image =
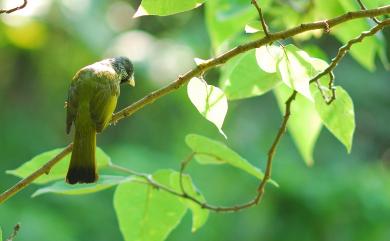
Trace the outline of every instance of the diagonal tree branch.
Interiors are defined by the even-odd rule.
[[[340,24],[350,21],[354,19],[372,17],[388,14],[390,14],[390,4],[386,6],[369,10],[362,10],[354,12],[350,12],[328,20],[304,24],[287,30],[274,33],[268,35],[261,39],[238,46],[215,58],[207,60],[166,86],[147,95],[129,106],[114,114],[111,123],[115,123],[124,118],[130,116],[147,105],[152,103],[162,97],[176,90],[186,84],[190,79],[199,75],[210,69],[223,64],[232,58],[238,55],[246,52],[250,50],[278,40],[289,38],[298,34],[309,31],[319,29],[328,29]],[[0,194],[0,204],[5,202],[8,199],[23,189],[44,173],[49,173],[52,167],[72,151],[73,144],[71,143],[59,154],[29,176],[23,179],[6,191]],[[287,124],[288,118],[284,121],[270,150],[267,162],[266,173],[267,177],[265,176],[258,189],[258,195],[251,201],[238,207],[219,208],[215,207],[214,211],[233,211],[252,206],[258,203],[264,191],[264,187],[271,174],[272,162],[274,152],[284,131],[283,125]],[[295,96],[295,92],[289,99],[290,105]],[[188,198],[199,204],[193,197]],[[385,26],[390,20],[385,20]],[[202,207],[209,208],[203,204]]]
[[[145,106],[174,91],[184,85],[192,78],[197,76],[211,68],[213,68],[225,63],[232,58],[240,54],[259,47],[282,39],[286,39],[301,33],[318,29],[327,29],[351,20],[360,18],[364,18],[383,15],[390,13],[390,5],[389,5],[375,9],[358,11],[354,12],[349,12],[332,19],[304,24],[288,30],[274,33],[268,35],[261,39],[247,43],[247,44],[240,45],[215,58],[207,60],[188,72],[166,86],[145,96],[141,99],[113,115],[111,122],[115,123],[120,120],[133,114]]]

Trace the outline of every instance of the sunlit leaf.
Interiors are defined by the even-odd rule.
[[[264,30],[263,30],[261,22],[258,20],[254,20],[246,24],[244,29],[246,33],[252,34],[255,33],[262,34],[258,36],[259,38],[265,36]]]
[[[196,208],[182,198],[171,194],[163,190],[157,189],[145,184],[134,182],[127,182],[119,185],[116,190],[114,196],[114,206],[119,223],[120,229],[126,241],[164,241],[169,234],[180,222],[188,208],[192,209],[194,222],[192,230],[194,231],[205,223],[209,213]],[[179,180],[179,174],[171,170],[160,170],[153,175],[153,180],[160,184],[179,192],[180,191]],[[185,176],[183,180],[183,184],[189,194],[200,200],[204,200],[203,196],[197,193],[189,177]]]
[[[256,60],[259,67],[263,70],[268,73],[275,73],[277,70],[277,65],[281,60],[283,57],[283,49],[280,47],[272,45],[268,46],[269,45],[265,45],[258,48],[256,50]]]
[[[50,160],[60,153],[64,148],[59,148],[53,150],[42,153],[34,157],[30,161],[26,162],[16,169],[6,171],[7,175],[8,174],[14,175],[21,178],[24,178],[28,176],[32,173],[40,168]],[[64,179],[69,165],[70,159],[70,154],[63,158],[65,159],[60,161],[54,166],[52,168],[48,174],[39,177],[33,182],[39,184],[44,184],[56,180],[60,179]],[[96,150],[96,157],[97,165],[98,169],[108,166],[111,163],[110,158],[104,151],[97,147]]]
[[[263,71],[258,67],[256,62],[255,51],[251,50],[241,56],[236,60],[230,62],[222,68],[222,73],[221,80],[220,84],[225,93],[230,100],[246,98],[261,95],[267,92],[273,88],[280,83],[280,77],[275,73],[271,74]]]
[[[232,166],[242,170],[254,176],[259,179],[262,179],[264,175],[259,169],[255,167],[242,157],[234,151],[222,143],[200,135],[194,134],[187,135],[185,140],[187,145],[196,153],[195,158],[199,163],[204,164],[228,164]],[[275,182],[272,183],[275,184]]]
[[[331,133],[344,144],[348,152],[350,152],[352,146],[353,136],[355,128],[355,122],[354,109],[352,100],[346,91],[341,87],[336,87],[336,99],[329,105],[326,104],[319,93],[315,94],[315,106],[324,124]]]
[[[215,125],[223,136],[226,137],[222,130],[222,126],[227,112],[228,106],[227,98],[222,90],[212,85],[208,85],[205,81],[198,78],[192,78],[188,84],[187,91],[189,98],[194,105],[197,109],[204,117]]]
[[[184,0],[186,1],[180,0],[142,0],[142,1],[134,16],[135,17],[143,16],[148,15],[157,15],[164,16],[186,11],[196,8],[202,5],[206,0]]]
[[[86,184],[71,185],[64,182],[65,181],[60,181],[56,182],[49,186],[38,189],[37,191],[33,193],[32,197],[38,196],[42,194],[50,193],[70,195],[76,195],[87,194],[101,191],[109,188],[116,185],[129,179],[128,177],[118,176],[113,176],[101,175],[96,183]]]
[[[311,165],[314,163],[313,154],[314,147],[322,126],[321,120],[315,108],[314,103],[303,97],[304,96],[297,95],[291,106],[291,115],[288,124],[288,129],[296,146],[302,157],[307,165]],[[285,102],[289,97],[293,93],[291,89],[284,85],[279,85],[274,91],[277,100],[282,114],[284,114],[285,108]]]
[[[312,101],[314,101],[310,90],[310,85],[309,81],[328,66],[328,65],[325,61],[315,58],[310,57],[306,52],[300,49],[293,45],[288,45],[284,47],[285,54],[277,66],[281,75],[282,81],[288,86],[294,89],[307,98]]]

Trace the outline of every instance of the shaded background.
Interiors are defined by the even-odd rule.
[[[0,191],[5,190],[19,179],[5,174],[5,170],[14,169],[37,154],[66,145],[73,137],[65,135],[65,114],[64,105],[70,80],[78,69],[103,58],[118,55],[129,56],[135,62],[137,88],[122,87],[118,108],[126,106],[153,90],[157,89],[194,66],[193,57],[206,58],[211,56],[210,43],[203,17],[204,8],[168,17],[146,17],[130,19],[139,1],[83,1],[71,0],[57,1],[42,0],[30,2],[26,9],[0,19]],[[233,214],[211,214],[206,226],[191,235],[191,218],[189,213],[166,240],[247,240],[301,240],[390,240],[390,129],[388,125],[390,118],[390,92],[389,75],[378,61],[376,73],[368,73],[348,56],[336,70],[337,82],[349,92],[354,101],[357,126],[351,155],[347,154],[343,146],[326,130],[322,130],[314,154],[316,162],[313,167],[307,167],[299,155],[289,135],[284,138],[275,157],[274,178],[280,185],[279,190],[269,185],[262,205]],[[183,141],[187,133],[197,133],[224,141],[214,126],[201,116],[186,97],[186,89],[182,88],[138,112],[98,136],[98,145],[110,155],[113,162],[139,171],[152,172],[160,168],[179,168],[180,161],[190,152]],[[22,228],[16,240],[64,241],[79,240],[122,240],[112,203],[113,189],[82,196],[63,196],[51,194],[29,199],[37,186],[32,185],[0,207],[0,224],[6,237],[16,223],[21,222]],[[267,151],[277,130],[281,117],[273,94],[269,93],[263,96],[230,103],[224,129],[229,138],[226,143],[254,164],[263,166]],[[239,171],[226,167],[197,166],[194,162],[189,169],[196,183],[209,202],[227,205],[246,201],[252,196],[257,184],[256,180]],[[331,37],[325,37],[318,44],[332,57],[340,44]],[[218,74],[214,71],[209,80],[216,79]]]

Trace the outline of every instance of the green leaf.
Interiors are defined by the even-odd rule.
[[[331,133],[344,144],[348,152],[352,151],[351,150],[354,130],[355,130],[355,122],[354,109],[352,100],[348,94],[343,88],[338,86],[336,89],[336,99],[329,105],[326,104],[319,93],[315,93],[315,106],[324,124]]]
[[[218,49],[224,42],[234,37],[238,34],[244,32],[245,25],[252,20],[258,17],[256,10],[247,0],[213,0],[206,2],[206,21],[208,30],[212,43],[214,49]],[[266,9],[270,5],[271,0],[266,0],[261,2],[262,10]]]
[[[165,16],[175,14],[181,12],[187,11],[198,7],[202,5],[206,0],[184,0],[186,1],[180,0],[142,0],[142,1],[134,16],[135,17],[143,16],[148,15],[154,15]]]
[[[300,95],[297,95],[294,101],[291,106],[291,115],[288,124],[288,129],[291,135],[293,140],[297,147],[306,164],[310,166],[314,163],[313,154],[314,147],[322,126],[321,120],[315,108],[314,103]],[[291,89],[284,85],[279,85],[274,91],[276,98],[282,114],[284,114],[285,108],[285,102],[292,93]]]
[[[321,59],[327,62],[329,62],[329,58],[327,54],[318,46],[314,44],[305,44],[305,46],[303,46],[303,50],[309,54],[310,56]]]
[[[271,74],[265,72],[259,68],[256,62],[255,50],[251,50],[236,59],[228,62],[222,69],[222,75],[220,83],[221,87],[224,91],[228,98],[228,99],[232,100],[245,98],[262,95],[270,90],[280,83],[280,77],[275,73]]]
[[[309,81],[320,72],[329,66],[325,61],[315,58],[310,57],[306,52],[300,49],[293,45],[288,45],[284,47],[285,54],[278,64],[279,71],[283,82],[288,86],[294,89],[301,94],[313,102],[313,98],[310,89],[310,85]]]
[[[4,240],[3,239],[2,230],[0,226],[0,241]]]
[[[180,197],[175,196],[163,190],[153,188],[152,186],[134,182],[128,182],[118,185],[114,195],[114,206],[119,223],[120,229],[126,241],[160,241],[165,240],[171,231],[179,224],[189,206],[193,212],[193,231],[203,225],[209,215],[203,211],[191,206],[187,201]],[[153,181],[179,192],[179,173],[171,170],[161,170],[152,175]],[[193,195],[201,200],[204,200],[202,196],[196,192],[191,180],[188,176],[184,176],[183,183],[189,194]]]
[[[179,193],[183,192],[182,191],[180,185],[180,173],[176,171],[170,170],[169,169],[165,170],[164,169],[158,171],[153,175],[153,179],[157,182],[174,190]],[[203,208],[198,204],[190,200],[183,198],[178,198],[191,210],[193,219],[192,232],[196,231],[205,224],[208,218],[209,214],[209,210]],[[206,201],[204,197],[197,189],[193,183],[191,177],[188,175],[183,175],[182,181],[184,189],[188,195],[193,197],[202,202]]]
[[[265,45],[258,48],[256,50],[256,60],[259,67],[263,70],[268,73],[275,73],[277,70],[277,66],[283,57],[284,52],[283,51],[282,47],[272,45],[268,46],[269,45]]]
[[[245,32],[251,34],[255,33],[259,34],[258,37],[259,38],[264,37],[265,35],[261,22],[258,20],[253,20],[249,22],[249,23],[245,25]]]
[[[38,189],[37,191],[33,193],[32,197],[40,196],[41,194],[52,193],[70,195],[76,195],[87,194],[101,191],[107,189],[111,187],[119,184],[129,179],[129,177],[119,176],[115,176],[101,175],[96,183],[76,185],[70,185],[64,182],[65,181],[60,181],[56,182],[49,186]]]
[[[209,215],[209,210],[203,208],[198,204],[190,200],[181,198],[183,199],[180,199],[184,202],[187,207],[191,210],[192,214],[192,232],[195,232],[206,223]],[[188,175],[183,175],[183,187],[187,194],[193,197],[202,202],[206,201],[202,194],[198,191],[192,181],[191,177]],[[180,173],[170,171],[172,172],[171,177],[171,184],[172,188],[178,192],[181,192],[180,183]]]
[[[64,148],[59,148],[53,150],[42,153],[36,156],[16,169],[6,171],[6,173],[22,178],[24,178],[28,176],[35,171],[40,168],[50,160],[60,153]],[[50,170],[49,174],[41,176],[34,181],[34,183],[39,184],[44,184],[55,180],[64,179],[69,165],[70,159],[70,155],[67,155],[64,159],[59,162]],[[111,162],[109,157],[104,151],[97,147],[96,152],[96,157],[97,165],[98,169],[108,166]]]
[[[192,232],[196,231],[205,224],[208,218],[209,214],[209,210],[203,208],[198,204],[190,200],[183,198],[178,198],[191,210],[193,219],[192,228]],[[180,185],[180,173],[176,171],[170,170],[159,170],[153,176],[155,181],[161,184],[169,187],[179,193],[183,192],[182,191]],[[193,197],[202,202],[206,201],[202,194],[199,192],[193,183],[191,177],[188,175],[183,175],[182,183],[185,191],[189,195]],[[169,181],[161,181],[158,177],[169,177]]]
[[[226,138],[226,136],[222,130],[222,126],[227,112],[228,106],[227,98],[222,90],[212,85],[208,85],[205,81],[198,78],[192,78],[188,84],[187,88],[188,96],[191,101],[197,109],[204,117],[215,125],[218,129],[221,134]]]
[[[259,169],[255,167],[251,164],[245,159],[238,154],[222,143],[200,135],[194,134],[188,134],[185,139],[187,145],[196,153],[195,158],[199,163],[204,164],[220,164],[225,163],[242,170],[254,176],[259,179],[262,179],[264,175]],[[278,185],[276,183],[272,181],[274,185]]]

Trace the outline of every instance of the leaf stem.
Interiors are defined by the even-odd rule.
[[[367,9],[361,0],[357,0],[357,1],[359,5],[362,10],[366,10]],[[371,17],[371,18],[376,24],[380,24],[380,21],[375,17]]]
[[[267,37],[269,36],[269,30],[268,25],[267,25],[261,8],[257,2],[257,0],[251,0],[251,5],[252,3],[255,7],[258,13],[262,27],[262,28],[264,32]]]

